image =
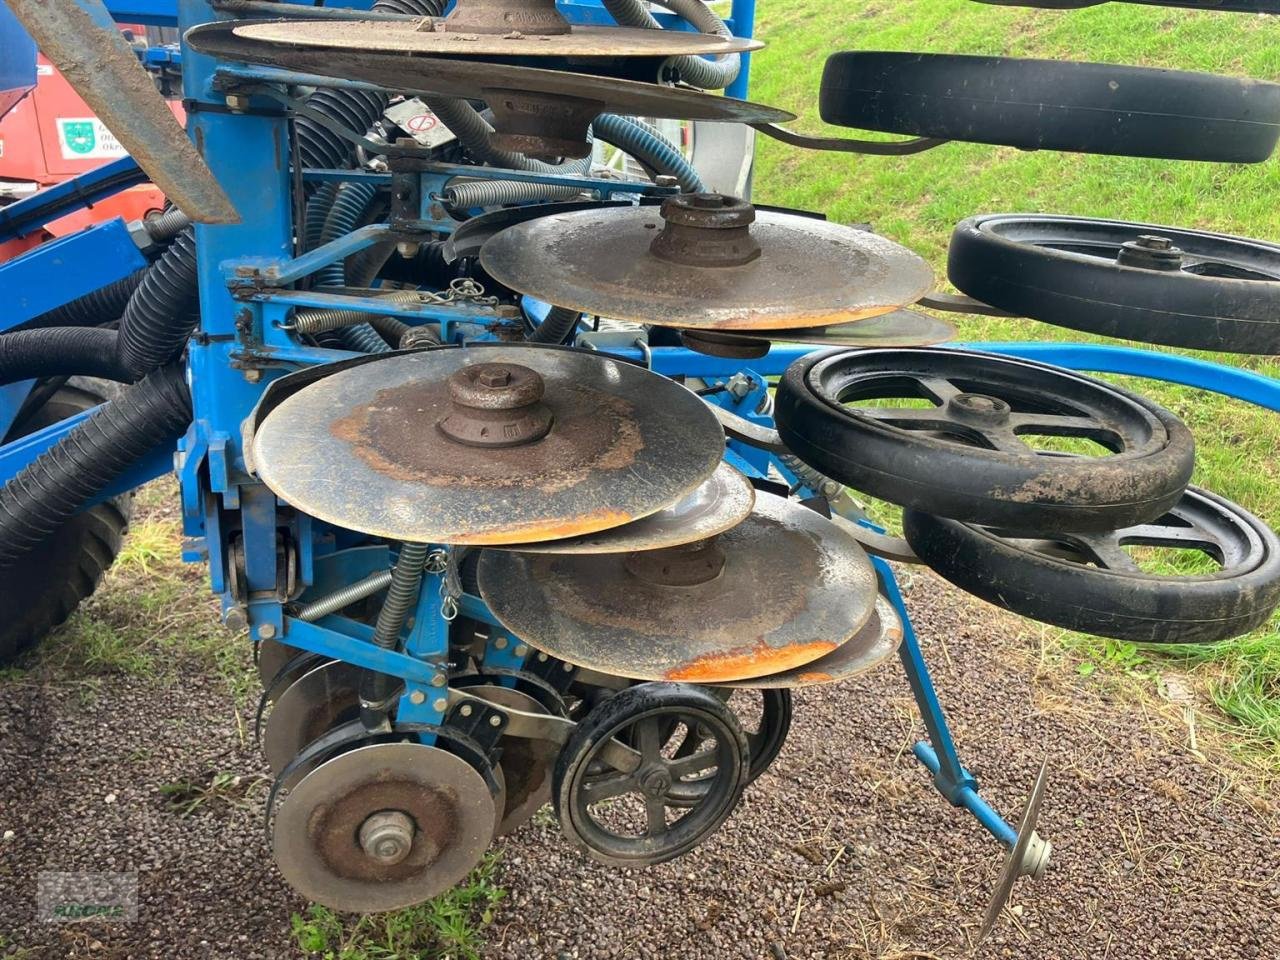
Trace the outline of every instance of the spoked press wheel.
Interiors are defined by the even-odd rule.
[[[621,691],[592,710],[580,723],[559,755],[553,778],[553,799],[564,836],[595,859],[609,865],[634,867],[664,862],[681,856],[708,838],[730,815],[741,797],[749,769],[748,742],[731,709],[704,688],[664,682],[641,684]],[[696,734],[699,749],[677,759],[667,737],[673,720]],[[702,783],[703,795],[690,805],[679,791],[693,779]]]
[[[792,720],[793,710],[791,689],[746,689],[735,691],[725,688],[712,688],[711,693],[729,704],[742,725],[748,744],[749,763],[745,786],[749,786],[769,768],[785,744]],[[712,772],[674,784],[669,798],[672,805],[691,806],[702,798],[716,774]],[[678,739],[672,757],[678,760],[693,755],[701,748],[700,732],[691,730],[679,723]]]
[[[1110,530],[1155,519],[1171,508],[1187,485],[1193,468],[1194,442],[1188,428],[1162,407],[1108,384],[1055,366],[979,352],[944,349],[886,349],[830,353],[797,361],[788,368],[779,387],[775,414],[781,439],[801,459],[834,479],[876,497],[934,514],[1023,530]]]
[[[119,552],[132,508],[132,495],[123,495],[88,508],[64,523],[37,547],[0,572],[0,665],[14,658],[68,618],[82,600],[91,595]],[[27,435],[101,404],[110,386],[99,381],[75,378],[58,390],[4,439],[12,440]]]
[[[1189,487],[1177,505],[1157,521],[1102,534],[1046,533],[1039,539],[907,511],[903,520],[907,538],[920,557],[946,579],[989,602],[1030,618],[1081,632],[1137,642],[1163,643],[1214,642],[1243,634],[1263,624],[1280,601],[1280,540],[1263,522],[1235,504],[1199,488]],[[1162,562],[1162,572],[1145,571],[1138,561],[1147,559],[1143,551]]]
[[[948,278],[963,293],[1009,312],[1061,326],[1109,336],[1198,349],[1270,355],[1280,353],[1280,245],[1219,234],[1138,223],[1030,214],[996,214],[970,218],[958,224],[952,235],[948,261]]]
[[[1107,64],[975,56],[857,51],[838,53],[828,59],[821,86],[820,108],[823,121],[842,126],[925,137],[1037,149],[1171,159],[1229,162],[1263,162],[1271,153],[1280,135],[1280,85],[1208,74]]]

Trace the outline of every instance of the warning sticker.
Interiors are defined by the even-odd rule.
[[[421,145],[431,148],[440,147],[454,140],[454,135],[439,119],[420,98],[410,98],[389,106],[385,112],[385,117],[399,126]]]
[[[96,118],[58,118],[56,122],[60,149],[62,157],[69,160],[84,159],[119,158],[127,155],[127,151],[101,121]]]

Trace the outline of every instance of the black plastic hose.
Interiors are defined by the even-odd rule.
[[[99,326],[119,319],[132,295],[141,283],[147,268],[142,268],[127,276],[108,284],[21,324],[17,329],[32,329],[52,327]]]
[[[192,418],[190,394],[180,365],[170,365],[154,372],[101,407],[0,488],[0,568],[5,567],[42,542],[87,501],[160,443],[174,439],[184,431]]]
[[[581,317],[580,312],[557,306],[552,306],[545,318],[526,338],[528,342],[544,344],[562,344],[575,329]]]
[[[192,228],[187,228],[178,234],[171,245],[146,272],[141,284],[130,299],[121,317],[118,350],[118,362],[136,377],[141,377],[176,357],[181,351],[199,319],[196,249]]]
[[[52,327],[44,329],[22,330],[0,335],[0,385],[31,379],[59,376],[82,375],[129,383],[136,379],[117,359],[117,331],[90,327]]]

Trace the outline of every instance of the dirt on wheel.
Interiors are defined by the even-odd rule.
[[[892,661],[877,672],[842,685],[799,691],[789,743],[717,836],[681,860],[648,869],[618,870],[592,863],[567,846],[547,810],[501,842],[500,883],[509,891],[487,933],[486,958],[898,959],[968,957],[1004,852],[971,816],[946,804],[910,752],[922,729],[900,667]],[[907,599],[964,760],[997,810],[1014,820],[1045,756],[1051,771],[1039,832],[1053,842],[1053,862],[1042,882],[1019,881],[1011,904],[978,956],[1034,958],[1273,958],[1280,955],[1280,843],[1274,799],[1229,759],[1192,752],[1166,714],[1106,695],[1107,686],[1040,664],[1034,634],[1023,624],[959,594],[930,575],[915,573]],[[109,675],[91,687],[35,669],[0,682],[0,957],[278,960],[303,956],[290,935],[290,915],[306,908],[275,871],[262,820],[267,773],[252,741],[252,720],[211,673],[171,681]],[[44,923],[37,911],[37,878],[43,871],[137,873],[139,917],[131,922]]]

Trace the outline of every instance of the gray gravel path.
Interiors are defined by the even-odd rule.
[[[490,931],[489,957],[498,958],[831,958],[899,960],[968,956],[1001,853],[974,821],[943,803],[909,753],[920,727],[899,669],[894,665],[853,683],[799,693],[790,744],[717,837],[681,861],[646,870],[620,871],[589,863],[570,849],[545,815],[504,841],[502,883],[511,891]],[[909,597],[963,756],[992,802],[1013,817],[1046,752],[1053,770],[1040,830],[1054,842],[1054,864],[1044,882],[1018,884],[1014,905],[980,955],[1034,958],[1274,958],[1280,955],[1280,849],[1273,800],[1235,785],[1231,767],[1201,762],[1178,743],[1169,724],[1099,695],[1097,685],[1058,673],[1036,680],[1032,642],[1016,623],[920,574]],[[260,827],[262,792],[253,780],[264,772],[225,699],[198,678],[182,686],[111,677],[90,697],[76,686],[0,681],[0,833],[14,832],[0,843],[0,943],[25,958],[282,958],[299,956],[288,938],[288,915],[304,906],[277,877]],[[36,875],[41,870],[138,871],[141,915],[135,923],[60,925],[34,922]],[[242,805],[210,804],[183,818],[167,806],[160,787],[220,771],[242,775],[250,796]]]

